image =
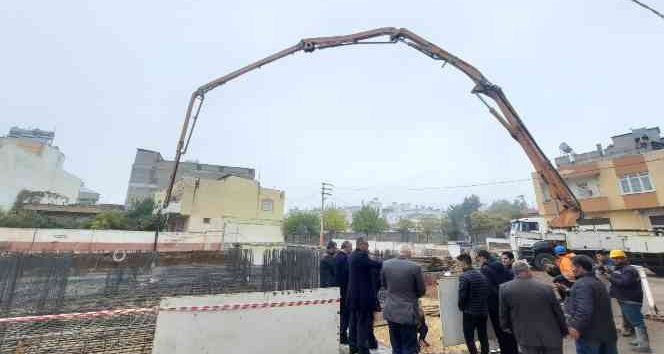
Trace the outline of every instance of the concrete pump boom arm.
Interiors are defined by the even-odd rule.
[[[395,43],[401,42],[419,51],[435,60],[451,65],[466,74],[476,84],[470,93],[476,94],[489,109],[492,114],[521,146],[533,165],[541,180],[548,186],[551,197],[559,208],[558,215],[551,223],[553,227],[569,227],[576,224],[576,220],[582,216],[581,206],[563,179],[539,147],[506,97],[501,88],[493,84],[478,70],[470,64],[404,28],[385,27],[343,36],[322,37],[302,39],[299,43],[239,69],[203,85],[192,93],[177,145],[174,168],[171,174],[163,205],[164,208],[169,205],[178,168],[182,155],[186,153],[204,97],[210,91],[242,75],[282,58],[300,51],[311,52],[317,49],[323,49],[349,45]],[[498,107],[499,111],[489,105],[484,97],[492,99]],[[369,41],[379,37],[387,37],[386,41]]]

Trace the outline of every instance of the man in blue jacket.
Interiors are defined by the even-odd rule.
[[[609,257],[614,261],[615,265],[613,272],[609,271],[608,279],[610,283],[610,297],[617,299],[623,315],[634,328],[636,335],[636,340],[630,343],[636,347],[633,351],[644,353],[649,353],[651,352],[647,330],[644,318],[641,312],[643,301],[643,293],[640,275],[638,271],[634,266],[630,265],[625,252],[621,250],[612,250]]]
[[[350,320],[349,341],[351,354],[370,354],[369,347],[369,339],[370,333],[373,323],[371,322],[377,301],[375,283],[372,274],[372,269],[379,269],[383,266],[380,262],[372,260],[369,256],[368,250],[369,246],[367,241],[363,238],[358,238],[356,242],[356,248],[352,253],[349,259],[348,307],[350,311]]]
[[[341,250],[335,255],[335,270],[336,284],[340,290],[340,344],[348,344],[349,312],[347,302],[347,296],[349,277],[348,257],[352,250],[352,246],[350,241],[344,241],[341,245]]]
[[[500,285],[514,279],[514,274],[507,269],[499,262],[486,250],[479,250],[477,253],[478,260],[482,264],[481,271],[487,281],[489,290],[488,295],[488,310],[490,319],[500,348],[501,354],[518,354],[518,348],[516,340],[513,335],[502,330],[500,323],[499,289]]]
[[[487,332],[488,302],[488,295],[489,293],[488,284],[484,276],[477,270],[472,267],[472,260],[470,256],[464,253],[458,256],[457,259],[463,267],[463,273],[459,279],[459,291],[458,308],[463,314],[462,327],[463,325],[463,332],[467,347],[470,354],[478,354],[477,348],[475,342],[475,331],[481,345],[481,354],[489,354],[489,344]]]
[[[597,279],[593,271],[593,262],[591,258],[585,255],[578,255],[571,259],[573,270],[576,280],[566,303],[566,311],[568,318],[568,328],[570,336],[576,340],[576,348],[577,354],[617,354],[617,334],[612,312],[610,299],[605,285]]]

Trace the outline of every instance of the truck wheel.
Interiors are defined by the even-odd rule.
[[[544,270],[544,265],[547,264],[554,264],[555,262],[555,258],[552,254],[546,253],[540,253],[536,255],[534,262],[534,266],[539,270]]]

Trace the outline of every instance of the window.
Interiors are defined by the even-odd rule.
[[[210,224],[211,219],[209,218],[203,218],[203,223],[206,224]]]
[[[273,201],[268,199],[266,199],[262,201],[262,205],[261,207],[262,211],[266,211],[271,212],[273,209]]]
[[[622,194],[629,194],[647,192],[653,191],[654,189],[650,179],[649,172],[647,171],[634,174],[629,174],[625,175],[620,178],[620,186]]]
[[[523,222],[522,225],[522,231],[525,232],[535,232],[539,231],[539,226],[538,222]]]

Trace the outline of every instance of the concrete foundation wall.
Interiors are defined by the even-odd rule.
[[[154,241],[155,233],[150,231],[100,230],[70,229],[34,229],[0,228],[0,250],[11,251],[101,251],[128,250],[152,250]],[[284,242],[280,232],[267,232],[261,229],[255,230],[251,229],[247,231],[240,229],[240,233],[232,235],[227,241],[223,232],[188,233],[174,232],[160,232],[158,250],[165,251],[218,250],[230,243],[253,244],[280,244]]]
[[[255,354],[263,353],[278,354],[339,354],[338,334],[339,304],[335,303],[255,309],[220,311],[159,311],[153,349],[153,354],[218,353]],[[254,293],[168,298],[162,299],[160,308],[257,303],[266,303],[330,299],[338,299],[338,288],[328,288],[292,292]]]

